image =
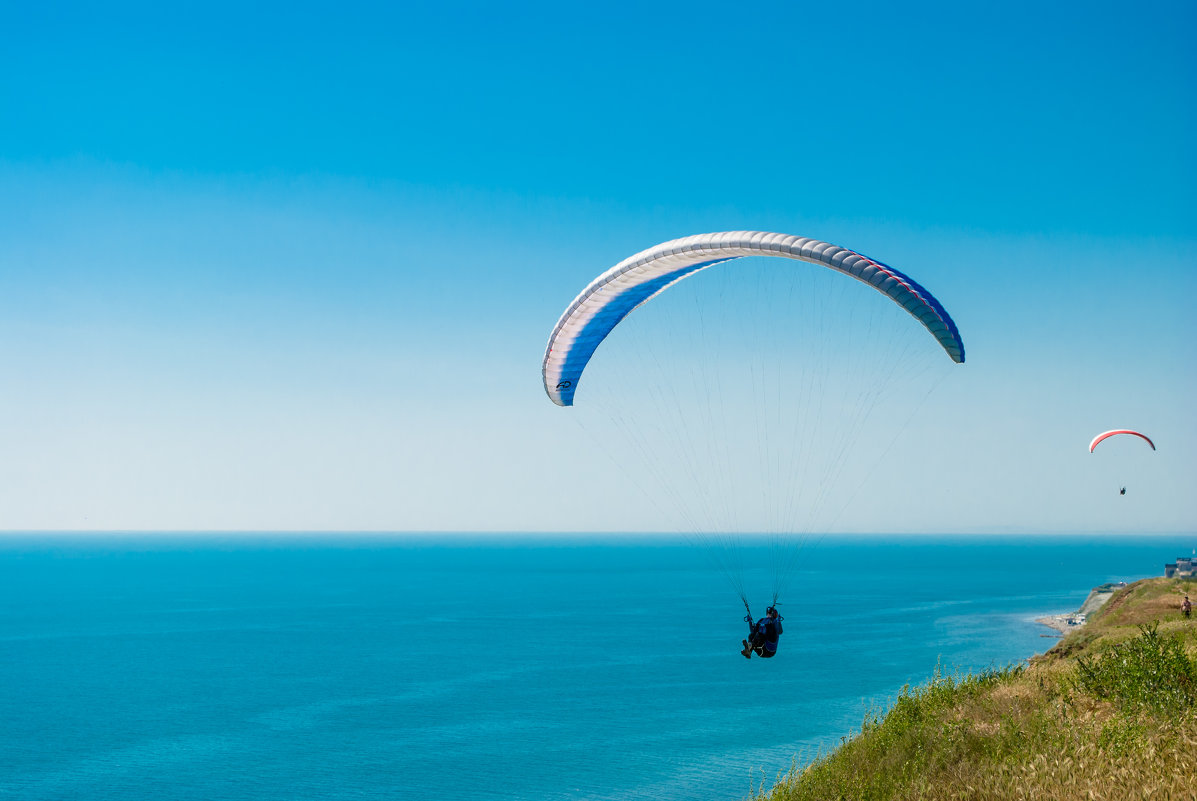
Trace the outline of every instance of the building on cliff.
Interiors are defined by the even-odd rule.
[[[1177,559],[1174,563],[1167,563],[1165,566],[1165,578],[1192,578],[1197,577],[1197,558],[1191,557],[1182,557]]]

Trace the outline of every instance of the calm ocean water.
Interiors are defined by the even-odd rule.
[[[292,538],[28,536],[0,540],[0,799],[85,799],[736,799],[855,730],[869,709],[888,702],[905,682],[922,683],[937,666],[975,670],[1022,660],[1051,646],[1034,616],[1076,609],[1096,583],[1162,574],[1163,563],[1191,550],[1193,537],[944,539],[830,538],[808,548],[784,598],[785,631],[777,659],[745,661],[739,654],[743,608],[702,548],[659,540]],[[763,612],[771,579],[763,566],[746,574],[748,588],[761,588],[753,612]],[[763,564],[768,551],[749,552],[749,564]]]

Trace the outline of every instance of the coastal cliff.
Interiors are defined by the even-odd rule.
[[[796,801],[808,799],[1075,799],[1130,798],[1197,799],[1197,623],[1180,615],[1182,597],[1197,595],[1197,582],[1160,578],[1114,588],[1096,588],[1077,613],[1086,615],[1084,625],[1072,627],[1052,649],[1027,663],[980,674],[949,676],[937,670],[927,685],[904,688],[887,712],[866,719],[859,734],[833,751],[791,771],[772,788],[756,796],[757,801]]]
[[[1092,589],[1085,601],[1076,612],[1069,614],[1058,614],[1037,618],[1036,622],[1062,633],[1067,633],[1076,627],[1081,626],[1117,592],[1127,586],[1124,582],[1102,584]]]

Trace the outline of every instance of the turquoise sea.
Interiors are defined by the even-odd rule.
[[[1193,549],[1192,536],[1120,538],[1048,537],[959,538],[829,537],[807,547],[782,599],[785,629],[777,659],[745,661],[739,654],[743,606],[702,548],[661,538],[245,535],[8,535],[0,547],[0,798],[29,799],[634,799],[737,799],[856,730],[869,710],[885,705],[905,683],[922,683],[936,668],[975,670],[1015,663],[1052,646],[1033,617],[1076,609],[1094,584],[1162,574],[1163,564]],[[767,547],[748,548],[747,588],[761,588],[753,612],[763,613],[770,584]]]

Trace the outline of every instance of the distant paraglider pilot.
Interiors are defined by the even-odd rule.
[[[771,658],[776,654],[779,638],[782,633],[782,619],[777,610],[772,606],[767,609],[767,614],[754,624],[750,615],[746,619],[750,626],[750,638],[742,641],[743,647],[741,654],[746,658],[750,658],[754,652],[762,658]]]
[[[1121,486],[1120,491],[1120,495],[1124,496],[1126,493],[1126,488]]]

